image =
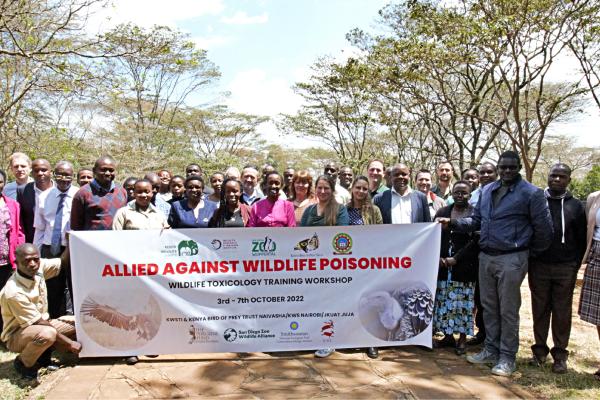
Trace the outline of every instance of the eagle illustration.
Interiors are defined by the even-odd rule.
[[[422,283],[420,282],[412,286],[396,289],[391,294],[403,307],[404,314],[400,321],[399,326],[394,335],[394,340],[398,340],[402,341],[417,335],[426,329],[432,321],[433,317],[433,309],[434,297],[431,291]]]
[[[294,250],[301,250],[305,252],[306,253],[310,251],[316,250],[319,246],[319,242],[318,235],[315,233],[311,238],[305,239],[301,241],[295,246]]]
[[[136,331],[138,338],[149,340],[153,338],[158,331],[158,326],[152,312],[148,313],[139,313],[135,315],[127,315],[122,313],[113,307],[105,304],[98,304],[95,300],[87,298],[81,305],[81,314],[86,315],[115,328],[127,331]]]

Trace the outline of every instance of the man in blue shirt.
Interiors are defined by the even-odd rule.
[[[481,295],[484,311],[484,321],[486,329],[485,348],[478,354],[468,356],[467,361],[477,364],[493,364],[492,373],[501,376],[510,376],[515,370],[515,360],[519,345],[519,311],[521,304],[520,286],[528,270],[528,260],[530,253],[539,254],[549,246],[552,240],[553,228],[548,205],[542,190],[523,180],[519,172],[521,165],[518,153],[506,150],[500,157],[497,168],[501,179],[483,188],[473,216],[457,219],[439,219],[439,222],[457,231],[481,231],[480,243],[479,272]]]

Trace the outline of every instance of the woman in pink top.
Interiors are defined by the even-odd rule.
[[[294,212],[294,207],[292,203],[286,200],[281,200],[279,197],[281,189],[283,185],[283,180],[280,174],[273,170],[266,177],[266,198],[257,202],[252,206],[250,218],[248,222],[248,227],[296,227],[296,222]]]
[[[15,253],[16,247],[25,242],[25,238],[20,221],[20,205],[16,201],[2,193],[6,182],[6,173],[0,169],[0,291],[4,286],[16,267],[16,260]],[[2,329],[2,320],[0,317],[0,332]]]

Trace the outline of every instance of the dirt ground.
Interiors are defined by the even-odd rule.
[[[36,388],[18,378],[12,367],[13,354],[6,351],[0,352],[0,399],[102,399],[109,398],[132,399],[173,398],[381,398],[408,399],[449,398],[545,398],[552,399],[579,398],[583,399],[600,398],[600,383],[591,377],[600,362],[600,344],[594,326],[581,321],[577,315],[578,287],[573,308],[573,326],[570,345],[569,373],[557,376],[550,371],[551,361],[541,369],[529,365],[530,349],[533,339],[529,290],[526,280],[522,288],[523,299],[520,338],[521,346],[518,356],[518,371],[510,378],[493,377],[487,367],[470,365],[450,349],[429,351],[411,346],[406,347],[382,349],[378,360],[370,360],[362,350],[341,350],[326,359],[316,359],[311,352],[254,353],[244,354],[227,353],[213,354],[164,355],[157,358],[142,357],[136,366],[126,366],[122,359],[85,359],[76,364],[72,358],[62,359],[68,364],[56,372],[42,376],[40,383]],[[477,352],[479,347],[470,348],[468,352]]]

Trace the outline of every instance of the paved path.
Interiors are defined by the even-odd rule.
[[[309,352],[293,353],[205,354],[166,356],[151,359],[143,356],[136,366],[127,366],[121,360],[113,359],[82,360],[77,366],[64,368],[44,378],[43,383],[31,392],[31,399],[43,396],[46,400],[63,399],[96,399],[213,398],[239,399],[256,398],[294,398],[298,399],[319,398],[368,398],[387,399],[472,398],[487,399],[530,398],[529,394],[508,379],[491,376],[488,368],[472,366],[449,350],[430,352],[413,347],[381,350],[379,359],[371,360],[358,350],[343,350],[326,359],[317,359]]]

